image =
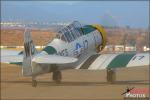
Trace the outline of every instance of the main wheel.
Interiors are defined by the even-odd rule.
[[[37,81],[36,80],[32,80],[32,87],[36,87],[37,85]]]
[[[107,82],[112,83],[114,83],[116,80],[116,73],[114,69],[107,69]]]
[[[61,76],[61,71],[57,71],[53,72],[53,80],[57,83],[61,83],[62,75]]]

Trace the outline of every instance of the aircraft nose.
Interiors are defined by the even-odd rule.
[[[102,48],[100,49],[104,49],[104,48],[106,44],[107,40],[106,32],[104,28],[98,24],[93,24],[95,25],[91,25],[93,26],[97,29],[102,37]]]

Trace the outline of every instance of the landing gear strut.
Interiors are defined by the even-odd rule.
[[[32,87],[36,87],[37,86],[37,82],[34,76],[32,76]]]
[[[116,70],[114,69],[107,69],[107,82],[111,83],[112,85],[116,80]]]
[[[53,74],[52,79],[57,83],[61,83],[62,75],[61,76],[61,71],[54,71]]]

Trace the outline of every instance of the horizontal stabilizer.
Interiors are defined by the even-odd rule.
[[[1,62],[4,63],[16,63],[24,61],[23,60],[23,55],[11,55],[7,56],[1,56]]]
[[[55,55],[39,55],[37,56],[36,56],[32,59],[32,63],[33,62],[44,64],[67,64],[76,62],[78,59],[76,58],[71,57],[67,57]]]
[[[1,49],[0,51],[1,57],[4,56],[14,55],[18,55],[21,54],[21,51],[16,50],[18,51],[14,50]]]

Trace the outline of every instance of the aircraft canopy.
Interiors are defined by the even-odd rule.
[[[80,28],[82,28],[81,24],[77,21],[75,21],[73,22],[59,31],[56,37],[57,38],[58,38],[66,42],[70,42],[75,40],[77,38],[83,35],[82,29]]]

